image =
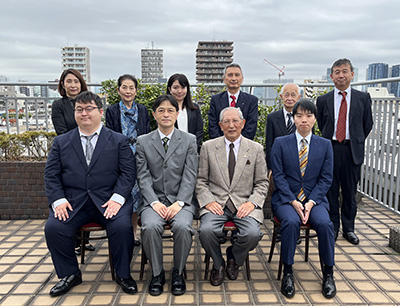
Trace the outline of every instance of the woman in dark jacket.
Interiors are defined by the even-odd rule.
[[[135,102],[135,98],[138,84],[137,79],[131,75],[126,74],[119,77],[117,82],[118,92],[121,98],[120,102],[110,106],[106,112],[106,127],[123,134],[127,136],[129,139],[130,146],[134,154],[136,153],[136,141],[137,137],[150,132],[150,122],[147,108],[143,105]],[[136,183],[132,190],[133,204],[134,202],[133,209],[132,221],[134,237],[136,246],[141,245],[136,235],[137,227],[137,220],[138,218],[137,209],[140,197],[139,188],[137,182]]]
[[[57,135],[63,134],[77,127],[75,120],[72,100],[75,99],[78,94],[84,91],[87,91],[87,86],[82,76],[78,70],[74,69],[67,69],[61,74],[60,79],[58,85],[58,90],[60,94],[63,98],[59,100],[53,102],[52,107],[52,121]]]
[[[198,105],[192,102],[190,90],[190,85],[188,80],[186,76],[178,73],[171,76],[168,81],[167,86],[167,94],[171,94],[177,101],[179,105],[179,112],[177,122],[177,128],[184,131],[195,135],[197,140],[198,152],[200,149],[204,133],[203,130],[203,122],[200,109]]]

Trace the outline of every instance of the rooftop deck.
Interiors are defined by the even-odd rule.
[[[279,243],[270,265],[267,261],[272,234],[272,222],[265,220],[262,229],[265,234],[259,245],[250,255],[251,281],[246,281],[242,268],[237,281],[226,280],[220,287],[214,287],[204,280],[204,252],[196,234],[187,266],[187,293],[179,298],[170,294],[170,274],[172,258],[172,241],[164,241],[164,267],[166,271],[167,281],[164,294],[158,297],[152,297],[147,292],[147,286],[151,271],[147,267],[144,281],[138,281],[140,264],[140,248],[135,248],[132,266],[132,275],[138,282],[139,294],[129,295],[123,292],[117,284],[111,280],[107,249],[107,240],[91,241],[96,248],[95,252],[87,252],[86,263],[81,266],[84,282],[62,297],[52,298],[48,294],[51,287],[58,281],[46,245],[43,232],[45,220],[0,221],[0,306],[11,305],[192,305],[284,305],[288,304],[305,305],[400,305],[400,254],[395,252],[388,246],[389,230],[391,226],[400,224],[400,215],[370,200],[364,198],[360,206],[356,223],[356,232],[360,239],[360,244],[356,246],[351,245],[340,236],[336,244],[336,259],[335,276],[338,296],[331,300],[325,299],[321,293],[321,276],[316,241],[312,241],[310,248],[310,259],[308,263],[304,262],[304,241],[297,249],[294,268],[296,287],[296,296],[287,300],[280,292],[280,281],[276,280],[279,260]]]

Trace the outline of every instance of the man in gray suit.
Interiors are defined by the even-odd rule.
[[[219,240],[223,235],[223,224],[230,220],[234,222],[238,228],[237,239],[233,245],[227,248],[227,256],[226,273],[229,279],[233,280],[237,279],[239,267],[243,265],[249,251],[255,248],[262,237],[259,225],[263,220],[263,212],[262,208],[268,191],[269,184],[265,159],[263,149],[261,145],[246,138],[241,135],[245,122],[240,108],[228,107],[221,111],[219,124],[224,136],[205,142],[201,150],[196,191],[198,201],[201,208],[200,240],[204,249],[213,258],[213,267],[210,279],[212,285],[217,286],[223,283],[225,275],[225,262],[222,256]]]
[[[175,129],[174,125],[177,119],[179,107],[175,99],[170,95],[162,95],[155,100],[153,107],[153,115],[158,124],[158,129],[148,134],[138,137],[136,158],[137,162],[138,181],[143,201],[139,208],[139,213],[142,222],[141,233],[143,248],[152,267],[153,273],[152,279],[149,285],[149,293],[154,296],[162,294],[165,281],[165,274],[163,268],[162,238],[163,228],[167,223],[171,225],[174,241],[173,253],[174,263],[172,277],[171,292],[175,295],[181,295],[185,293],[186,287],[182,273],[191,248],[193,232],[192,224],[195,208],[192,202],[198,166],[198,159],[196,139],[194,135]]]

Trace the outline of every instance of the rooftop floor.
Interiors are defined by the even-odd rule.
[[[321,293],[321,275],[316,240],[312,239],[309,262],[304,262],[304,242],[297,248],[294,268],[296,287],[296,296],[287,300],[280,292],[280,283],[277,279],[279,255],[279,243],[271,263],[267,263],[272,234],[272,222],[265,220],[262,229],[265,234],[258,246],[250,255],[251,280],[247,282],[242,268],[237,281],[225,280],[224,284],[218,287],[214,287],[204,280],[204,252],[196,235],[187,264],[187,291],[185,295],[177,297],[170,294],[170,274],[172,259],[172,241],[164,240],[164,267],[167,272],[167,283],[161,296],[153,297],[147,293],[147,287],[151,272],[147,265],[144,280],[138,282],[141,248],[135,248],[132,266],[132,276],[137,280],[139,293],[135,295],[125,294],[111,278],[106,240],[91,241],[96,248],[95,252],[87,252],[86,263],[81,266],[84,282],[63,296],[54,298],[49,296],[49,290],[58,281],[46,245],[43,232],[45,220],[0,221],[0,306],[11,305],[193,305],[284,305],[288,304],[305,305],[400,305],[400,254],[395,252],[388,246],[389,230],[391,226],[400,224],[400,215],[364,198],[359,208],[356,224],[356,231],[361,241],[357,247],[350,244],[340,236],[336,244],[336,263],[334,275],[337,288],[337,296],[331,300],[325,299]]]

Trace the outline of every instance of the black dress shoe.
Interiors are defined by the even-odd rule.
[[[186,291],[186,286],[183,275],[178,273],[180,272],[177,270],[179,269],[173,268],[172,277],[171,289],[171,293],[176,296],[183,295]]]
[[[52,287],[50,291],[50,295],[54,297],[62,295],[66,293],[73,287],[82,283],[82,278],[81,271],[80,271],[75,274],[70,275],[63,278],[54,286]]]
[[[294,279],[293,273],[285,273],[283,277],[281,287],[281,291],[284,296],[288,298],[292,298],[295,294],[295,290]]]
[[[153,296],[157,296],[162,294],[163,292],[163,286],[165,283],[165,273],[163,269],[162,271],[159,275],[155,276],[153,276],[149,285],[149,294]]]
[[[334,240],[337,241],[339,232],[340,231],[336,230],[334,232]]]
[[[85,250],[92,251],[96,250],[95,249],[95,247],[94,246],[90,244],[86,244],[85,246]]]
[[[213,267],[213,268],[211,272],[210,280],[210,284],[214,286],[218,286],[222,284],[224,280],[225,274],[225,269],[224,265],[221,265],[218,270]]]
[[[344,231],[343,236],[346,240],[352,244],[356,245],[359,244],[359,239],[355,233],[353,232],[345,232]]]
[[[141,244],[142,243],[138,240],[134,240],[134,246],[140,246]]]
[[[328,275],[324,275],[323,279],[322,288],[322,293],[324,296],[324,297],[329,299],[334,297],[336,294],[336,288],[334,280],[332,274],[326,274]]]
[[[226,273],[227,277],[231,280],[236,280],[238,276],[239,268],[239,266],[237,265],[232,252],[232,246],[231,246],[226,249],[227,256],[227,260]]]
[[[137,285],[135,280],[131,277],[127,279],[122,279],[116,275],[116,283],[120,285],[123,291],[126,293],[132,294],[137,293]]]

